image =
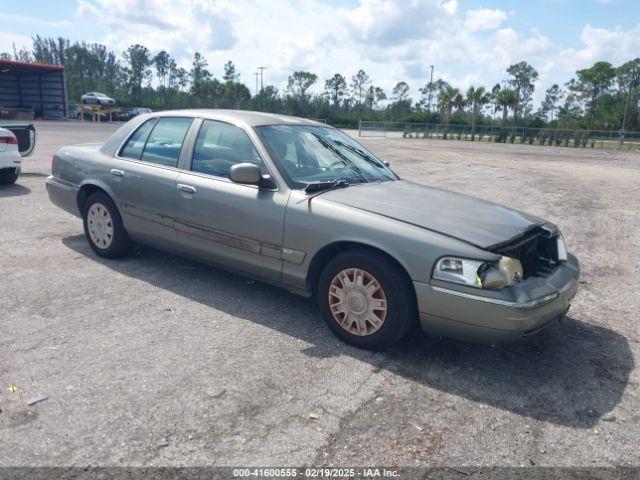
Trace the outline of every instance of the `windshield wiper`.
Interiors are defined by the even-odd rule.
[[[316,196],[328,191],[339,188],[347,188],[350,184],[347,180],[343,179],[334,179],[332,180],[309,183],[305,186],[304,191],[309,194],[304,198],[296,203],[300,203],[305,201],[309,201]]]
[[[369,155],[363,151],[353,146],[339,140],[334,140],[335,143],[351,151],[357,155],[370,164],[378,168],[379,169],[384,170],[388,167],[376,159]],[[387,175],[383,170],[382,172],[383,176],[391,180],[395,180],[391,176]]]
[[[316,133],[310,132],[324,147],[330,150],[341,158],[346,164],[350,166],[352,170],[356,172],[366,183],[370,182],[362,172],[358,166],[341,152],[329,143],[329,142],[318,135]]]
[[[315,182],[309,183],[304,187],[305,192],[309,193],[327,190],[338,188],[343,188],[349,186],[349,182],[344,179],[332,179],[334,180]]]

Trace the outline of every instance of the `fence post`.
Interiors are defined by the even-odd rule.
[[[358,136],[361,137],[362,121],[360,118],[358,121]]]

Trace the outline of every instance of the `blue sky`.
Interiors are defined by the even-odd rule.
[[[186,68],[195,50],[205,53],[214,74],[220,75],[224,62],[230,58],[236,63],[243,79],[252,87],[255,68],[260,65],[268,65],[266,80],[282,89],[290,72],[299,69],[311,70],[319,75],[321,82],[337,71],[349,77],[360,67],[367,71],[375,84],[389,91],[398,80],[407,80],[415,97],[427,74],[427,65],[435,64],[436,77],[441,77],[462,88],[479,84],[490,86],[506,77],[504,70],[510,63],[526,59],[540,71],[536,99],[553,83],[565,84],[577,68],[584,68],[599,60],[609,61],[615,65],[640,55],[640,2],[628,0],[544,0],[534,1],[460,0],[268,0],[66,0],[59,1],[25,0],[0,3],[0,51],[11,51],[12,44],[30,46],[30,37],[37,34],[100,42],[117,52],[136,42],[144,43],[154,52],[165,48]]]

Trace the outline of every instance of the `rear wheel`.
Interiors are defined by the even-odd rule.
[[[320,276],[317,291],[317,298],[323,317],[333,332],[341,339],[347,343],[360,348],[379,350],[387,348],[402,338],[416,321],[417,315],[413,287],[402,270],[393,262],[379,253],[363,249],[356,249],[339,254],[327,264]]]
[[[21,170],[20,168],[9,168],[0,170],[0,183],[5,185],[14,184],[17,180],[20,174]]]
[[[98,255],[108,258],[117,258],[125,256],[130,251],[131,241],[122,223],[121,217],[115,205],[109,197],[103,193],[94,193],[89,196],[84,205],[83,214],[85,235],[91,247]]]

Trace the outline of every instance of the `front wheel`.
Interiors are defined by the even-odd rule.
[[[13,184],[16,182],[20,174],[21,170],[20,168],[9,168],[0,170],[0,184],[8,185]]]
[[[373,350],[381,350],[389,347],[403,337],[416,322],[417,312],[413,286],[403,271],[392,261],[383,255],[376,252],[363,249],[356,249],[341,253],[329,262],[321,273],[318,283],[317,298],[324,319],[335,335],[347,343],[356,347]]]
[[[89,196],[85,203],[83,211],[84,229],[86,237],[91,247],[98,255],[108,258],[117,258],[125,256],[130,250],[131,245],[131,241],[124,227],[119,213],[113,201],[104,193],[94,193]]]

